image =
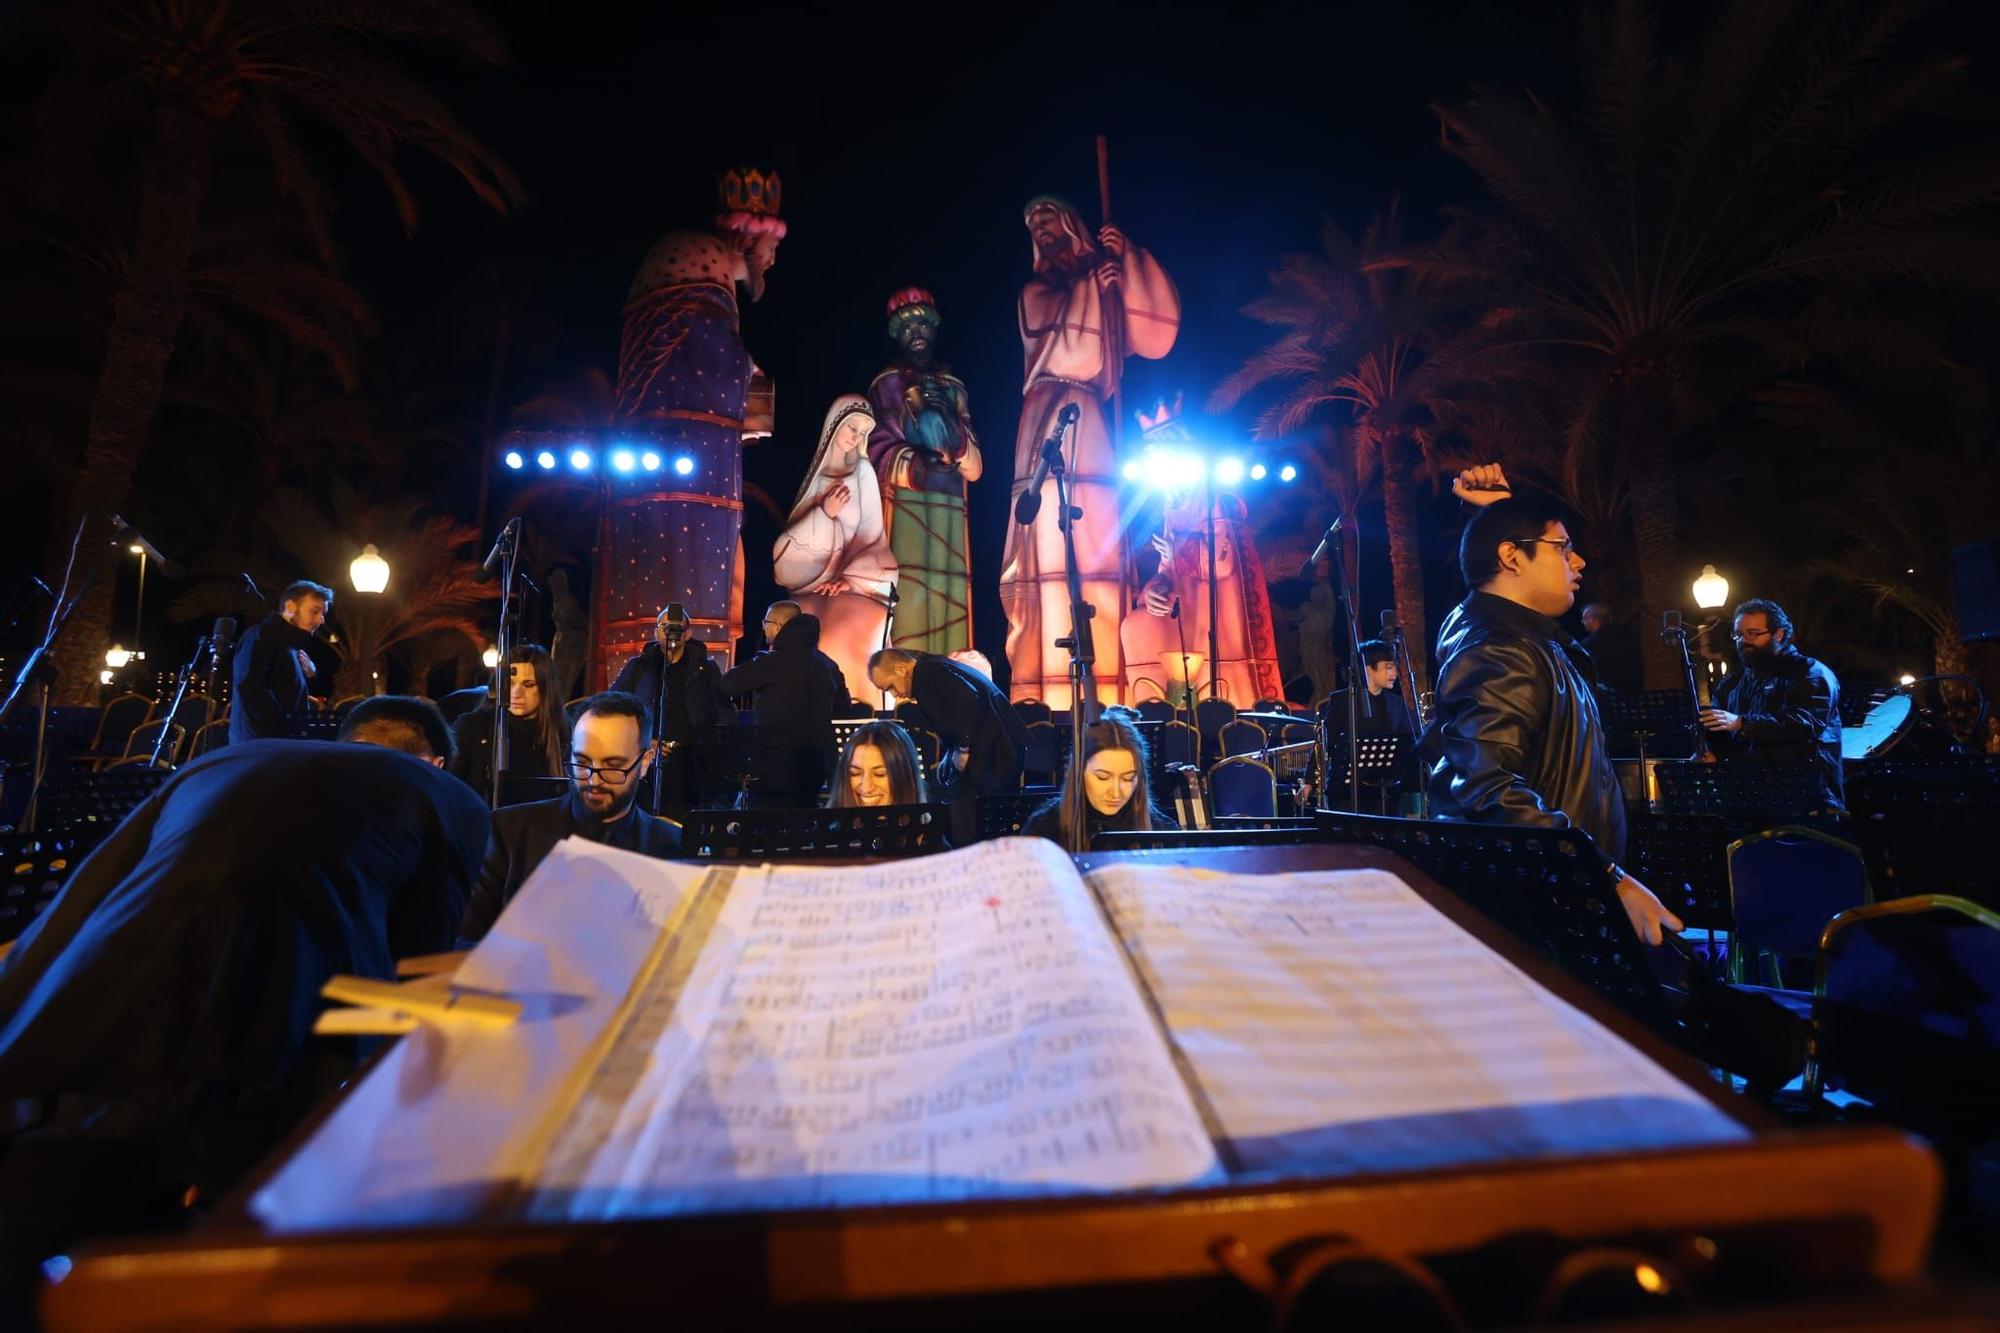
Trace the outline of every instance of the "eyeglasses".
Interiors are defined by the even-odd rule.
[[[1751,629],[1747,630],[1736,630],[1732,637],[1734,641],[1739,642],[1749,641],[1753,642],[1772,637],[1776,631],[1768,629]]]
[[[1565,559],[1574,552],[1574,541],[1570,539],[1524,538],[1507,539],[1517,546],[1522,546],[1534,544],[1547,544],[1557,548],[1561,556]]]
[[[570,766],[571,772],[578,781],[586,781],[593,777],[609,786],[619,786],[627,782],[644,758],[643,754],[622,767],[610,765],[595,765],[573,760]]]

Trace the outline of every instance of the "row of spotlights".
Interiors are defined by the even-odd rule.
[[[1209,475],[1218,486],[1231,487],[1241,485],[1245,480],[1264,481],[1271,475],[1272,469],[1262,462],[1247,464],[1238,456],[1222,456],[1211,463],[1199,454],[1177,450],[1149,449],[1139,458],[1126,461],[1120,470],[1125,481],[1142,483],[1151,490],[1181,492],[1198,488]],[[1297,479],[1298,470],[1294,464],[1285,463],[1276,469],[1277,480],[1288,484]]]
[[[658,451],[619,448],[611,451],[608,458],[611,469],[619,474],[628,474],[638,471],[649,473],[659,472],[667,464]],[[568,464],[574,472],[588,472],[595,466],[596,458],[588,449],[576,448],[568,453]],[[555,471],[560,461],[556,451],[543,449],[532,455],[532,462],[543,471]],[[519,450],[507,450],[502,460],[506,468],[512,471],[525,470],[531,458]],[[671,459],[671,470],[680,477],[690,477],[697,469],[693,457],[682,455]]]

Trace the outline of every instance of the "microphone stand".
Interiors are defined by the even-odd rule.
[[[1067,475],[1059,444],[1053,440],[1043,443],[1043,455],[1057,490],[1058,524],[1063,540],[1066,586],[1069,598],[1071,626],[1069,637],[1056,640],[1056,646],[1068,649],[1070,660],[1071,705],[1070,710],[1071,751],[1069,771],[1073,780],[1080,781],[1084,754],[1087,701],[1095,701],[1094,669],[1094,642],[1090,622],[1095,609],[1084,600],[1073,525],[1083,512],[1071,506]],[[1087,852],[1087,830],[1081,826],[1071,832],[1072,853]]]
[[[1362,716],[1373,718],[1373,700],[1366,692],[1365,671],[1361,659],[1358,623],[1348,582],[1342,541],[1334,541],[1328,548],[1336,588],[1346,625],[1348,653],[1347,724],[1350,812],[1360,813],[1358,761],[1358,721]]]
[[[662,751],[664,736],[664,711],[667,692],[667,674],[671,664],[666,647],[655,642],[654,646],[659,650],[660,667],[653,713],[652,740],[654,763],[652,771],[651,813],[658,817],[663,797],[663,774],[666,756]],[[683,652],[685,652],[685,638],[683,638]]]
[[[161,757],[173,728],[177,714],[204,654],[218,651],[219,647],[213,641],[215,636],[212,632],[199,641],[193,654],[180,673],[174,697],[155,741],[148,764],[155,768],[161,767]]]
[[[500,808],[502,777],[509,762],[508,703],[511,668],[509,659],[514,642],[514,622],[513,594],[518,558],[518,521],[503,529],[495,544],[501,560],[500,609],[493,681],[494,717],[489,798],[491,808]],[[547,707],[549,702],[543,699],[540,706]]]
[[[1180,660],[1184,677],[1182,706],[1186,709],[1187,725],[1198,729],[1195,716],[1195,693],[1199,689],[1186,670],[1187,654],[1185,635],[1185,623],[1182,613],[1181,600],[1177,595],[1173,602],[1172,617],[1175,623],[1181,656]]]
[[[898,584],[891,582],[888,587],[885,619],[881,647],[885,652],[892,644],[893,621],[899,604]],[[880,716],[886,707],[886,692],[878,691],[876,715]]]
[[[87,514],[80,522],[71,546],[69,569],[55,603],[42,641],[24,661],[9,695],[0,706],[0,726],[13,713],[25,686],[32,682],[37,688],[37,722],[30,791],[19,828],[21,833],[34,833],[39,796],[46,774],[50,687],[54,674],[49,659],[54,646],[94,581],[97,571],[95,564],[87,572],[75,597],[65,602],[63,598],[69,591],[68,572],[73,571],[76,554],[90,520]]]
[[[1670,611],[1663,614],[1661,637],[1677,645],[1692,713],[1692,729],[1694,744],[1694,758],[1700,760],[1709,753],[1710,749],[1701,717],[1702,705],[1696,671],[1690,651],[1688,630],[1681,620],[1678,612]],[[1644,770],[1642,766],[1641,780],[1644,784]]]

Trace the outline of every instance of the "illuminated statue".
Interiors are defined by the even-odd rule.
[[[868,452],[883,483],[890,540],[901,573],[892,629],[893,645],[915,651],[947,654],[970,647],[972,637],[967,485],[981,477],[984,462],[973,430],[965,385],[934,357],[939,316],[934,298],[921,288],[907,288],[888,301],[888,331],[903,353],[869,386],[876,422]]]
[[[631,286],[625,307],[617,379],[617,411],[621,439],[657,456],[660,468],[606,478],[593,597],[591,685],[602,687],[612,667],[650,643],[659,607],[679,601],[689,610],[692,637],[706,642],[726,668],[740,625],[742,450],[745,437],[768,433],[768,423],[748,419],[754,365],[741,337],[737,288],[759,300],[786,228],[779,214],[780,182],[774,173],[733,169],[720,180],[721,209],[710,229],[670,232],[650,249]]]
[[[1211,673],[1209,632],[1208,531],[1204,518],[1206,491],[1199,485],[1163,500],[1163,530],[1151,538],[1159,569],[1143,584],[1136,608],[1129,609],[1122,628],[1126,678],[1138,698],[1151,694],[1138,686],[1142,679],[1161,684],[1162,693],[1177,697],[1183,681],[1201,698],[1209,697]],[[1215,494],[1216,625],[1221,697],[1245,708],[1256,700],[1282,698],[1274,624],[1264,569],[1247,521],[1247,507],[1238,495],[1226,491]],[[1172,410],[1163,404],[1156,415],[1139,414],[1147,443],[1193,450],[1196,443],[1177,416],[1178,400]],[[1201,662],[1189,673],[1176,669],[1182,647]]]
[[[849,682],[866,680],[869,654],[885,646],[889,591],[898,581],[898,568],[884,524],[882,493],[867,453],[871,430],[877,425],[865,398],[843,394],[828,410],[815,456],[773,552],[775,577],[805,612],[819,617],[819,649],[836,662]]]
[[[1030,202],[1023,216],[1033,242],[1034,276],[1020,294],[1019,321],[1026,362],[1024,397],[1014,456],[1014,497],[1027,490],[1044,440],[1051,437],[1064,406],[1075,404],[1080,414],[1064,446],[1074,504],[1085,511],[1074,530],[1084,598],[1096,611],[1093,628],[1099,698],[1117,702],[1124,684],[1119,627],[1123,609],[1119,502],[1107,408],[1122,376],[1125,356],[1164,357],[1173,346],[1179,325],[1179,298],[1172,281],[1154,258],[1107,225],[1093,241],[1073,207],[1045,196]],[[1014,699],[1040,698],[1056,708],[1069,706],[1068,653],[1054,642],[1070,632],[1070,612],[1054,484],[1049,482],[1033,525],[1009,524],[1000,589],[1009,622],[1007,645]]]

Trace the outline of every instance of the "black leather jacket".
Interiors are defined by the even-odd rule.
[[[1436,709],[1418,745],[1434,807],[1439,816],[1476,822],[1550,828],[1575,827],[1589,834],[1602,853],[1615,860],[1625,854],[1626,826],[1622,792],[1606,752],[1594,688],[1596,675],[1589,654],[1552,619],[1500,597],[1476,590],[1449,614],[1439,634]]]
[[[1843,805],[1843,779],[1837,678],[1821,663],[1787,645],[1764,663],[1732,672],[1720,682],[1715,693],[1715,706],[1741,716],[1740,732],[1711,734],[1711,745],[1719,758],[1778,764],[1813,763],[1818,773],[1825,803],[1837,808]]]

